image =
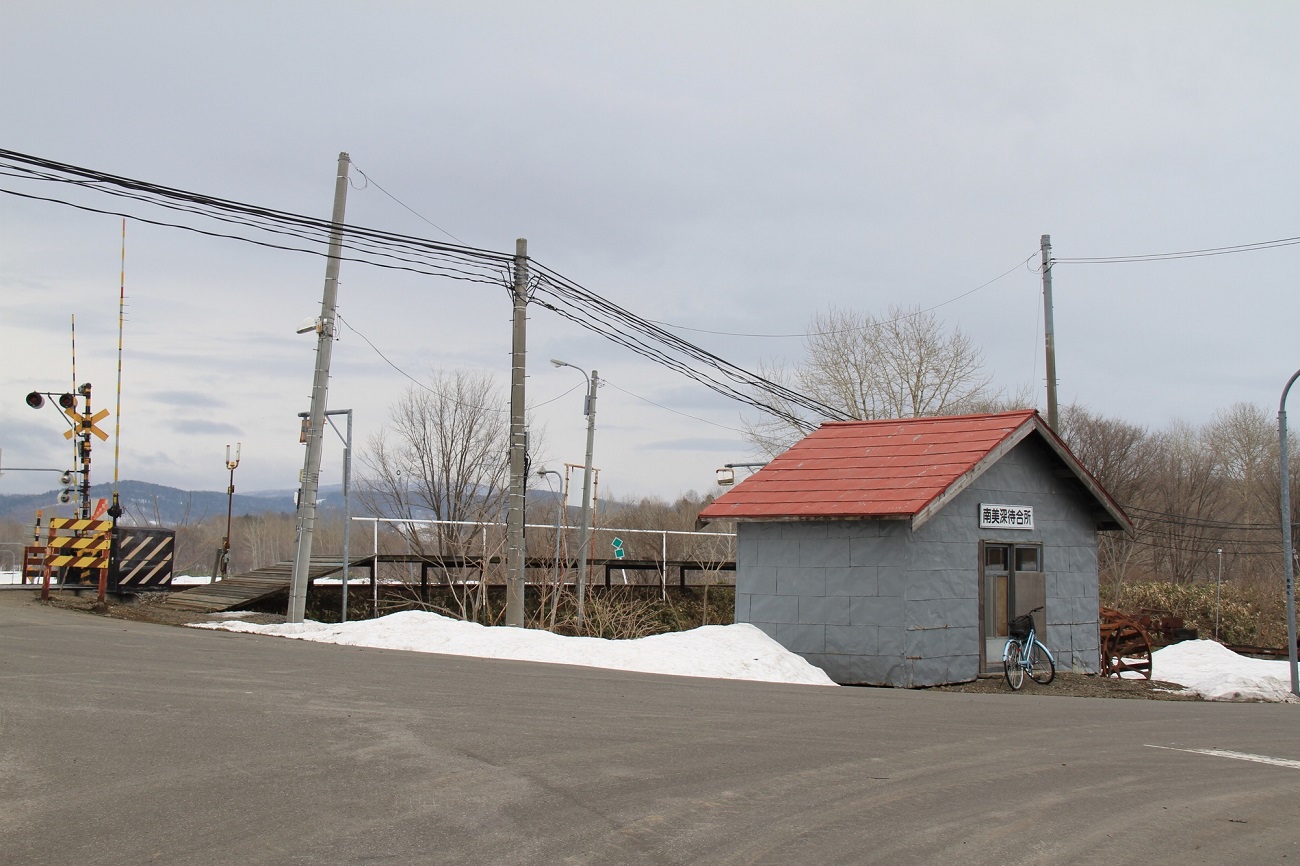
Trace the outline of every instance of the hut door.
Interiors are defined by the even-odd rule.
[[[1042,547],[1036,544],[1006,544],[985,542],[982,546],[981,608],[983,612],[984,657],[983,662],[986,668],[995,668],[1000,662],[1003,648],[1009,635],[1009,623],[1015,616],[1045,604],[1045,576],[1042,569]],[[1040,638],[1044,638],[1043,631],[1045,617],[1040,613],[1035,618]]]

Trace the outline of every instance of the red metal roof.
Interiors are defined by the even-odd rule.
[[[1005,413],[849,422],[828,422],[706,507],[699,516],[702,520],[735,519],[746,520],[917,517],[965,477],[967,483],[999,458],[1005,449],[1037,430],[1122,524],[1128,520],[1032,409]]]

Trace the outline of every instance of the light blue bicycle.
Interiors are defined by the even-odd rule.
[[[1055,664],[1053,656],[1043,643],[1037,639],[1032,614],[1045,609],[1041,606],[1011,620],[1009,627],[1010,637],[1004,648],[1003,659],[1005,677],[1012,690],[1019,690],[1023,684],[1025,675],[1041,685],[1051,684],[1055,676]]]

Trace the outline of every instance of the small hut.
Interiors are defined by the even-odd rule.
[[[825,424],[702,510],[701,521],[737,521],[736,622],[750,622],[842,683],[919,687],[968,681],[998,669],[1011,618],[1042,605],[1036,617],[1041,636],[1062,669],[1096,673],[1099,666],[1097,532],[1132,529],[1127,516],[1035,411]]]

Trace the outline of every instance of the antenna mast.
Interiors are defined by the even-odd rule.
[[[119,480],[120,439],[123,339],[124,324],[126,219],[123,217],[121,237],[121,262],[119,292],[119,334],[117,358],[117,373],[114,442],[114,462],[112,504],[108,511],[109,516],[113,519],[115,525],[122,512],[120,505],[118,488]]]

